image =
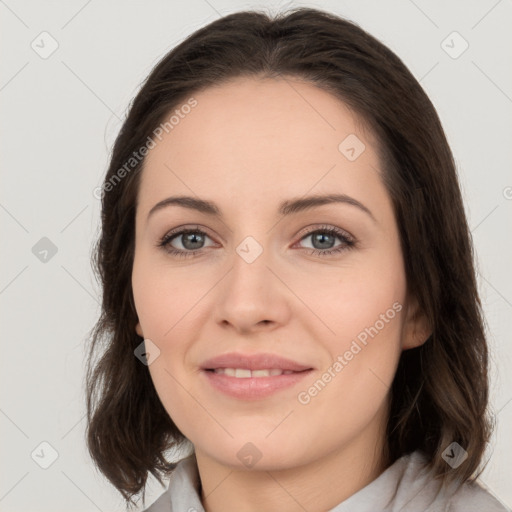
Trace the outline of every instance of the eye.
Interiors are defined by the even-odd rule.
[[[323,226],[310,231],[306,235],[302,237],[300,241],[306,240],[309,238],[313,247],[312,247],[309,253],[313,255],[328,256],[346,250],[353,248],[355,245],[355,241],[352,236],[340,229],[330,226]],[[336,239],[340,240],[341,244],[335,245],[335,244]]]
[[[170,254],[181,257],[187,257],[199,255],[205,246],[206,239],[211,239],[205,232],[197,227],[193,228],[189,228],[179,229],[166,234],[158,243],[158,246],[163,248]]]

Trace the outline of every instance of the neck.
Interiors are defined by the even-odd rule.
[[[374,422],[348,445],[342,446],[324,456],[298,467],[289,467],[283,466],[273,471],[240,470],[225,466],[196,448],[196,455],[201,483],[201,499],[206,512],[219,512],[227,510],[236,510],[240,512],[254,512],[264,510],[285,510],[290,512],[319,511],[330,510],[351,496],[374,480],[388,467],[389,463],[385,455],[386,426],[383,418],[376,417]]]

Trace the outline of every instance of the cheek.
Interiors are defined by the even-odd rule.
[[[159,265],[142,255],[135,259],[132,275],[132,285],[135,305],[138,317],[145,337],[150,339],[161,340],[167,339],[171,331],[192,308],[197,299],[197,287],[191,284],[190,273],[183,269],[172,269]]]
[[[201,288],[191,285],[190,272],[179,268],[170,269],[156,264],[142,252],[135,258],[132,275],[132,284],[135,306],[145,339],[150,339],[160,350],[158,357],[150,364],[148,368],[158,396],[164,407],[180,430],[188,433],[187,424],[191,420],[188,416],[190,409],[190,398],[184,390],[190,376],[186,374],[186,357],[188,342],[198,323],[194,320],[194,305],[204,293]]]
[[[354,422],[356,428],[372,417],[383,403],[393,380],[401,351],[402,315],[406,293],[406,284],[400,251],[389,250],[380,253],[389,255],[386,259],[377,255],[365,258],[365,266],[355,264],[349,268],[330,269],[328,273],[318,273],[297,285],[297,295],[306,297],[317,317],[310,315],[309,325],[315,338],[322,344],[329,354],[331,359],[324,369],[320,381],[311,382],[303,388],[304,393],[302,403],[324,425],[330,424],[336,430],[343,416],[343,424]],[[351,411],[350,417],[344,417],[347,411]],[[340,406],[333,409],[332,404]]]
[[[377,258],[374,263],[369,259],[361,266],[356,262],[346,266],[323,268],[316,272],[287,273],[284,278],[297,297],[303,298],[304,305],[299,307],[304,311],[305,325],[315,333],[315,338],[329,345],[331,352],[340,350],[352,339],[363,333],[378,321],[378,329],[382,331],[381,316],[385,315],[386,337],[399,338],[400,324],[395,318],[396,310],[395,303],[404,304],[406,288],[405,278],[399,254],[397,258],[390,258],[387,264]],[[392,322],[393,327],[387,327]]]
[[[349,442],[370,425],[378,413],[385,407],[400,355],[401,310],[399,302],[382,309],[375,304],[371,305],[373,310],[360,313],[356,321],[348,314],[345,322],[340,320],[336,325],[338,334],[333,342],[329,342],[329,350],[332,360],[315,378],[305,384],[297,398],[297,418],[302,418],[307,428],[306,436],[316,443],[317,449],[328,452],[331,447],[332,440],[337,439],[340,443]],[[322,440],[315,434],[322,431]],[[384,321],[378,316],[382,313]],[[385,427],[381,425],[377,430]]]

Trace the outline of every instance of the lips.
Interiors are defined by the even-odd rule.
[[[226,375],[230,377],[241,378],[252,378],[271,377],[281,375],[287,375],[295,373],[295,372],[291,370],[271,369],[265,369],[251,370],[243,368],[217,368],[213,370],[215,374],[220,375]]]
[[[215,389],[235,398],[246,400],[262,399],[298,384],[302,380],[313,371],[312,367],[283,357],[268,353],[250,354],[230,353],[217,356],[204,362],[201,366],[202,374],[206,377],[206,381]]]
[[[202,370],[234,369],[242,369],[254,371],[261,370],[275,370],[298,372],[312,369],[312,367],[274,354],[266,353],[251,354],[227,353],[207,360],[201,366]]]

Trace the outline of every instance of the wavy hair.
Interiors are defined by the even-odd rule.
[[[135,332],[137,317],[131,284],[134,254],[137,196],[144,158],[128,169],[126,165],[170,112],[194,93],[239,77],[292,77],[302,79],[334,95],[356,113],[377,139],[383,180],[391,199],[400,235],[408,289],[417,300],[433,331],[424,345],[402,352],[390,393],[391,405],[387,429],[387,454],[390,462],[417,449],[425,453],[434,476],[445,481],[468,481],[480,467],[493,425],[488,413],[488,350],[484,329],[484,319],[476,283],[472,245],[453,157],[435,108],[416,79],[393,52],[354,23],[318,9],[298,8],[273,16],[261,11],[238,12],[218,19],[193,33],[158,62],[133,100],[113,148],[102,191],[101,232],[93,248],[93,266],[102,288],[101,316],[92,330],[86,372],[87,446],[95,464],[131,506],[135,495],[145,491],[149,472],[161,483],[176,467],[166,459],[166,452],[187,442],[159,400],[147,367],[134,356],[134,349],[143,341]],[[450,443],[457,442],[469,453],[466,461],[455,469],[448,468],[441,455]]]

